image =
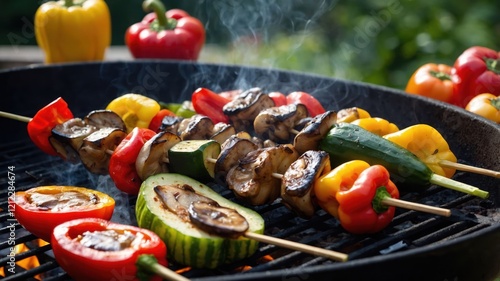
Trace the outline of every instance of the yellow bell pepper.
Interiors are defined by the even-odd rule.
[[[405,148],[414,154],[432,170],[436,174],[450,178],[454,175],[456,169],[444,166],[440,162],[444,160],[456,163],[457,159],[444,138],[435,128],[425,124],[418,124],[406,128],[397,132],[389,134],[383,136],[384,138]]]
[[[382,136],[399,131],[399,128],[394,123],[390,123],[390,122],[382,118],[374,117],[369,117],[371,118],[367,118],[357,119],[351,122],[351,123],[359,126],[371,132],[380,136]]]
[[[496,96],[490,93],[484,93],[476,96],[470,100],[465,109],[468,111],[472,112],[495,122],[500,124],[500,96]]]
[[[128,93],[113,100],[107,105],[106,109],[114,112],[120,116],[125,123],[128,132],[131,132],[135,127],[144,128],[148,128],[149,125],[154,116],[160,111],[160,104],[156,100],[139,94],[132,93]]]
[[[371,117],[369,113],[365,110],[358,107],[353,107],[351,108],[347,108],[339,110],[337,114],[337,121],[338,123],[343,122],[351,122],[358,119],[365,118],[369,118]]]
[[[36,10],[34,26],[36,41],[40,48],[45,52],[45,63],[55,63],[75,61],[90,61],[103,60],[106,48],[111,44],[111,22],[109,9],[106,3],[102,0],[66,0],[64,1],[50,1],[43,4]]]

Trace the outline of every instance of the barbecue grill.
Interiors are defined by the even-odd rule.
[[[471,280],[492,280],[500,275],[500,180],[485,176],[458,171],[453,178],[489,191],[490,197],[486,200],[435,186],[421,192],[402,193],[401,199],[452,209],[452,217],[442,217],[398,208],[391,224],[381,232],[373,235],[353,235],[345,232],[334,218],[320,210],[309,220],[299,218],[277,201],[269,205],[254,207],[264,218],[266,223],[265,234],[338,251],[348,253],[350,260],[343,263],[273,246],[262,244],[252,257],[214,270],[186,269],[180,264],[170,263],[172,269],[183,270],[183,275],[194,280]],[[368,84],[282,70],[173,61],[138,60],[131,62],[83,63],[46,66],[38,65],[1,71],[2,97],[0,110],[33,117],[37,110],[61,95],[65,99],[76,116],[83,116],[92,110],[103,108],[114,98],[128,92],[140,93],[165,102],[180,102],[189,99],[192,92],[199,87],[206,87],[215,91],[260,87],[266,91],[280,91],[284,93],[300,90],[314,94],[327,109],[335,110],[355,106],[365,109],[373,115],[390,120],[401,128],[418,123],[429,124],[441,132],[461,162],[500,171],[500,126],[459,108],[421,97],[408,95],[397,90]],[[4,266],[5,280],[35,280],[35,276],[48,280],[71,280],[54,259],[50,245],[39,246],[36,237],[25,230],[11,217],[7,204],[8,192],[25,190],[35,186],[52,184],[97,187],[114,194],[117,204],[113,220],[134,222],[135,196],[127,196],[116,191],[108,176],[91,175],[81,164],[71,164],[55,157],[45,155],[30,142],[26,132],[26,125],[17,121],[0,119],[1,129],[0,159],[2,169],[0,197],[0,267]],[[12,266],[11,262],[34,256],[38,258],[40,265],[27,269]],[[14,243],[25,243],[29,250],[13,257],[9,254]],[[227,188],[210,182],[213,188],[229,199],[237,201]],[[10,180],[7,176],[8,167],[14,167],[15,178]]]

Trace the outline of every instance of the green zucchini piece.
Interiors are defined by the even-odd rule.
[[[258,242],[244,237],[232,238],[226,238],[205,232],[196,227],[191,223],[181,219],[174,213],[168,210],[159,199],[153,188],[157,186],[169,185],[179,187],[188,185],[197,193],[216,201],[221,206],[234,209],[247,220],[249,227],[247,231],[262,234],[264,230],[264,220],[257,212],[239,205],[223,197],[202,183],[186,176],[172,173],[165,173],[152,176],[146,179],[141,185],[136,204],[136,215],[138,226],[151,230],[160,236],[167,246],[167,253],[169,258],[181,264],[198,268],[215,268],[228,263],[248,257],[258,249]]]
[[[446,178],[436,174],[423,162],[411,152],[404,148],[382,137],[372,133],[355,124],[347,123],[337,123],[330,130],[326,137],[320,142],[319,149],[329,152],[331,161],[332,167],[351,160],[362,160],[372,165],[378,164],[384,166],[390,173],[393,180],[398,186],[398,188],[413,191],[421,191],[434,184],[483,198],[487,198],[490,194],[476,187]]]
[[[182,174],[197,180],[204,181],[212,180],[215,175],[215,163],[214,159],[217,159],[221,151],[220,144],[214,140],[186,140],[178,143],[171,147],[168,154],[169,156],[169,161],[171,172]]]

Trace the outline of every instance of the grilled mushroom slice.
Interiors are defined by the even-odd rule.
[[[209,233],[214,233],[221,236],[237,238],[246,232],[249,227],[247,220],[243,216],[233,209],[211,204],[206,202],[193,202],[190,206],[188,211],[190,216],[191,222],[199,228]]]
[[[215,200],[199,194],[194,191],[193,188],[187,185],[179,186],[165,185],[154,186],[153,190],[166,208],[170,211],[174,213],[181,219],[185,221],[190,221],[189,210],[188,210],[192,203],[197,202],[203,202],[217,206],[219,205]]]
[[[233,167],[237,165],[242,158],[250,152],[258,149],[259,147],[253,142],[249,139],[245,138],[241,138],[235,135],[234,135],[227,139],[221,146],[221,152],[217,158],[215,165],[215,181],[221,184],[226,184],[226,176],[229,170]]]
[[[314,196],[313,187],[314,183],[317,179],[331,170],[329,154],[325,151],[309,150],[302,154],[297,160],[293,162],[284,174],[282,179],[281,190],[282,203],[301,217],[308,218],[312,217],[316,209],[316,205],[314,201]]]
[[[221,122],[218,123],[213,126],[213,133],[211,137],[210,138],[216,141],[220,144],[222,144],[228,139],[232,136],[236,134],[236,130],[235,129],[232,125]]]
[[[228,188],[232,190],[237,197],[253,205],[260,205],[272,202],[278,198],[280,194],[281,183],[281,179],[272,175],[276,173],[280,174],[284,173],[291,163],[295,161],[299,156],[296,150],[290,145],[280,145],[275,147],[263,148],[249,152],[245,157],[240,160],[238,165],[230,169],[226,177]]]
[[[56,125],[51,132],[51,136],[63,146],[70,146],[65,148],[69,155],[71,154],[78,155],[78,151],[82,144],[84,138],[85,138],[92,133],[98,129],[94,126],[88,125],[80,118],[73,118],[66,121],[61,124]],[[55,141],[53,144],[58,145]],[[69,150],[72,149],[73,151]]]
[[[175,116],[165,116],[162,120],[162,122],[160,126],[159,131],[166,131],[174,133],[178,135],[180,134],[179,131],[179,127],[180,123],[185,119],[183,117]]]
[[[297,123],[302,119],[308,116],[308,112],[306,106],[302,104],[290,104],[277,107],[272,107],[261,111],[256,117],[253,124],[254,126],[255,133],[263,139],[267,139],[281,143],[288,142],[294,134],[292,132],[295,125]]]
[[[120,129],[124,131],[127,131],[126,125],[119,115],[114,112],[110,110],[94,110],[89,113],[85,118],[84,116],[84,122],[89,125],[99,128],[103,128],[107,127],[116,128]]]
[[[164,131],[158,133],[144,144],[141,149],[136,160],[136,170],[140,178],[144,180],[152,175],[164,172],[169,172],[168,161],[168,152],[170,148],[181,141],[180,137],[173,133]]]
[[[108,167],[111,154],[110,152],[114,150],[127,135],[126,131],[122,129],[108,127],[99,129],[83,139],[82,145],[78,151],[81,160],[83,164],[91,173],[104,175],[108,173],[109,171]]]
[[[253,121],[258,114],[263,110],[274,106],[273,100],[259,88],[252,88],[243,92],[224,106],[223,109],[223,113],[226,114],[237,131],[252,130]]]
[[[66,143],[61,142],[52,136],[51,135],[48,139],[50,144],[61,158],[71,163],[78,163],[80,160],[78,153],[75,149],[68,144]]]
[[[188,119],[188,124],[183,128],[179,127],[180,132],[180,136],[182,140],[200,140],[209,139],[212,134],[214,125],[212,121],[209,117],[203,115],[197,114]]]
[[[317,150],[320,141],[327,135],[329,131],[336,122],[337,118],[337,113],[333,111],[328,111],[316,116],[295,136],[294,141],[294,146],[297,151],[301,154],[309,150]]]

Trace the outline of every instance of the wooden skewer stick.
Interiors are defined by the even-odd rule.
[[[255,233],[251,232],[244,232],[243,236],[260,242],[274,245],[286,248],[303,252],[314,255],[323,257],[337,261],[344,262],[348,260],[348,255],[346,254],[321,248],[309,245],[287,240]]]
[[[32,118],[15,114],[2,111],[0,111],[0,117],[3,117],[19,121],[28,123],[29,122],[30,122]]]
[[[159,264],[155,264],[151,266],[155,269],[155,273],[161,277],[165,280],[180,281],[187,281],[191,280],[177,273],[166,267]]]
[[[450,161],[446,160],[442,160],[438,163],[442,166],[455,169],[458,170],[469,172],[490,176],[497,178],[500,178],[500,172],[498,171],[491,170],[477,167],[463,164]]]
[[[448,209],[421,204],[407,201],[388,197],[381,200],[381,201],[384,205],[404,208],[407,209],[418,211],[434,214],[447,217],[451,216],[451,211]]]

